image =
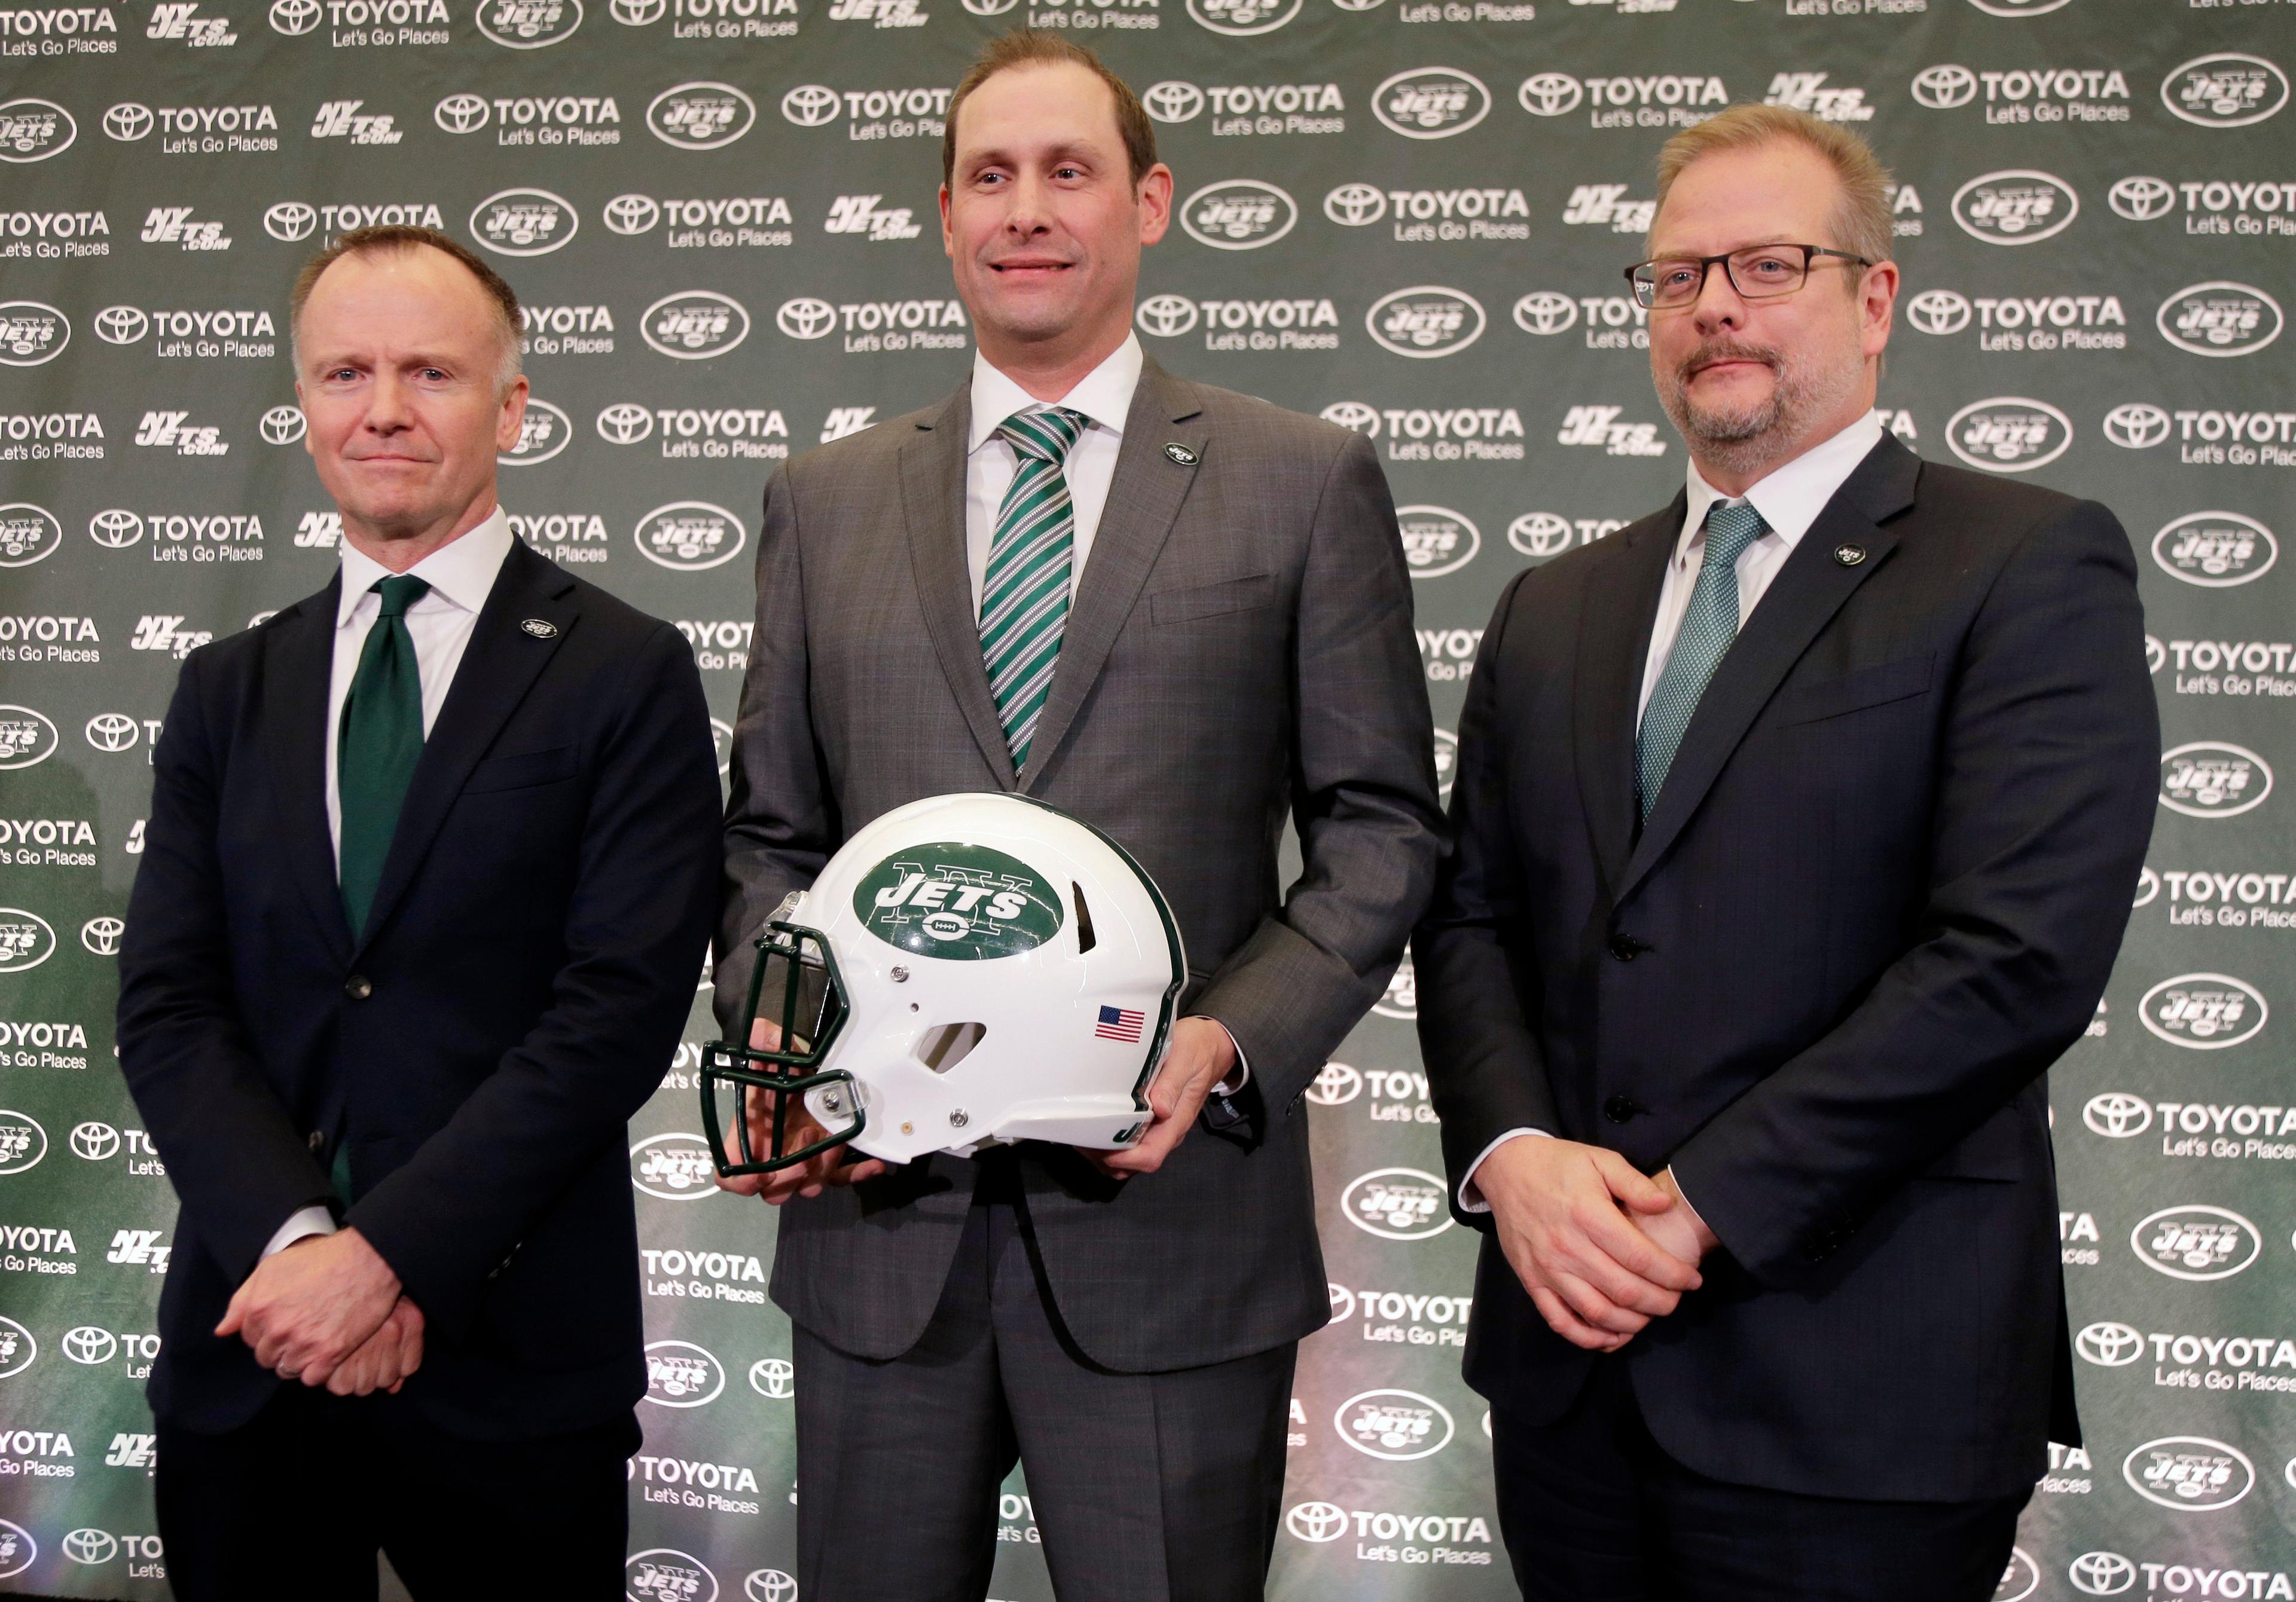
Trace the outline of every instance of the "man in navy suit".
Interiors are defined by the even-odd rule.
[[[518,441],[525,403],[515,297],[492,271],[441,234],[388,227],[349,233],[305,268],[291,301],[299,390],[318,476],[342,511],[341,571],[324,591],[187,658],[155,753],[155,795],[123,945],[118,1039],[124,1074],[182,1201],[149,1394],[159,1426],[158,1516],[177,1598],[373,1598],[381,1548],[417,1598],[471,1593],[618,1597],[627,1530],[626,1475],[645,1376],[625,1125],[671,1061],[713,920],[719,793],[700,680],[678,633],[559,569],[516,540],[496,496],[496,454]]]
[[[1416,942],[1422,1037],[1461,1220],[1485,1230],[1466,1357],[1467,1380],[1490,1400],[1502,1529],[1526,1597],[1581,1602],[1977,1602],[1994,1594],[2050,1438],[2076,1443],[2044,1072],[2087,1025],[2115,958],[2152,822],[2159,736],[2128,536],[2102,505],[1919,460],[1872,415],[1898,286],[1883,171],[1855,135],[1796,111],[1751,104],[1677,135],[1663,153],[1648,260],[1634,268],[1659,394],[1692,459],[1670,506],[1510,584],[1483,638],[1461,728],[1453,854]]]

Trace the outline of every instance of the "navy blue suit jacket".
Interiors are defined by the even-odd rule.
[[[514,543],[483,609],[414,775],[364,938],[352,938],[341,906],[324,803],[325,726],[337,584],[187,658],[156,749],[152,807],[122,944],[118,1042],[127,1083],[182,1201],[149,1396],[160,1418],[215,1433],[249,1419],[279,1383],[239,1340],[209,1333],[275,1230],[297,1209],[329,1199],[332,1152],[348,1142],[355,1194],[346,1217],[389,1262],[427,1320],[424,1363],[397,1400],[450,1432],[478,1439],[538,1436],[626,1416],[646,1384],[626,1121],[660,1082],[692,1003],[714,915],[720,796],[705,704],[690,651],[678,633]]]
[[[1636,707],[1660,593],[1685,502],[1517,578],[1484,635],[1462,723],[1452,854],[1415,944],[1422,1037],[1454,1189],[1489,1140],[1522,1124],[1619,1151],[1646,1173],[1667,1165],[1721,1241],[1699,1289],[1623,1349],[1648,1427],[1677,1460],[1718,1480],[1818,1495],[1935,1501],[2023,1494],[2046,1468],[2047,1438],[2075,1443],[2045,1072],[2091,1019],[2124,930],[2155,806],[2158,727],[2128,539],[2109,511],[2037,487],[1925,462],[1887,437],[1866,458],[1797,545],[1715,674],[1648,821],[1636,828]],[[1468,1337],[1468,1381],[1532,1423],[1556,1418],[1578,1394],[1591,1358],[1551,1332],[1488,1237]]]

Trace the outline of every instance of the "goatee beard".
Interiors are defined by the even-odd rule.
[[[1834,411],[1862,379],[1862,367],[1816,372],[1775,349],[1722,339],[1706,342],[1685,360],[1659,391],[1662,407],[1697,457],[1734,475],[1746,475],[1775,465],[1813,420]],[[1725,359],[1760,362],[1775,375],[1771,395],[1760,403],[1734,407],[1701,406],[1687,395],[1688,374],[1700,367]]]

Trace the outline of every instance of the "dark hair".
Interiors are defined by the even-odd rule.
[[[947,117],[942,150],[944,186],[953,183],[958,113],[965,99],[987,79],[1002,71],[1030,67],[1068,64],[1084,68],[1107,86],[1113,98],[1115,119],[1127,154],[1131,181],[1136,186],[1158,162],[1153,127],[1136,94],[1092,51],[1054,33],[1016,29],[990,41],[969,68],[953,94]]]
[[[378,225],[348,231],[308,260],[299,273],[290,296],[291,334],[299,323],[299,317],[322,274],[345,256],[402,253],[425,247],[443,252],[468,270],[478,282],[494,306],[505,351],[498,385],[505,390],[521,372],[521,314],[515,291],[486,263],[457,241],[432,228],[407,225]]]

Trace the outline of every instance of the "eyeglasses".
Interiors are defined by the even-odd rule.
[[[1867,268],[1874,263],[1849,252],[1806,244],[1778,243],[1743,248],[1735,251],[1702,257],[1661,257],[1640,263],[1624,270],[1637,303],[1644,308],[1674,308],[1693,305],[1702,292],[1710,268],[1716,263],[1723,264],[1729,283],[1742,298],[1751,300],[1784,297],[1804,286],[1814,257],[1836,257]]]

